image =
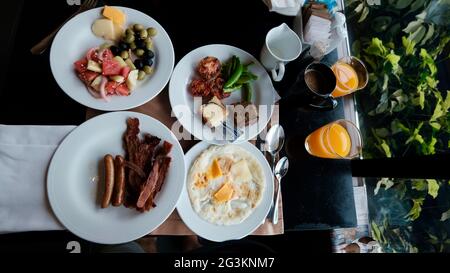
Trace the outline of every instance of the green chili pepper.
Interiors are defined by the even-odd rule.
[[[253,92],[252,87],[253,86],[249,83],[247,83],[243,85],[244,89],[242,90],[244,91],[242,95],[243,95],[243,100],[246,102],[251,103],[252,99]]]
[[[237,62],[237,66],[236,70],[233,71],[232,74],[223,87],[228,88],[230,87],[237,82],[241,75],[243,71],[243,66],[240,62],[238,58],[236,61]]]
[[[236,84],[234,85],[233,85],[227,88],[228,87],[224,87],[223,89],[225,93],[231,93],[237,90],[242,88],[242,84]]]

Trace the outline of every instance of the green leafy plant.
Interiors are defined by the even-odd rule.
[[[368,0],[352,0],[346,2],[347,15],[353,38],[352,53],[366,64],[369,72],[369,82],[366,89],[356,94],[365,145],[363,152],[365,158],[402,157],[413,155],[430,155],[450,150],[450,91],[440,88],[438,77],[438,69],[439,63],[446,61],[450,56],[443,54],[450,41],[450,0],[383,0],[379,6]],[[445,209],[441,206],[426,209],[434,202],[441,201],[438,197],[441,192],[448,192],[450,183],[446,181],[409,179],[392,179],[384,178],[378,181],[374,191],[375,196],[383,207],[379,210],[384,218],[377,219],[378,231],[399,230],[384,236],[392,239],[394,235],[402,236],[401,241],[412,230],[400,232],[399,223],[405,224],[410,223],[428,238],[430,233],[437,238],[447,238],[441,234],[442,228],[431,231],[424,231],[423,220],[438,226],[449,227],[450,211],[448,201]],[[388,240],[382,240],[390,251],[413,251],[422,249],[440,251],[450,249],[440,240],[423,239],[434,246],[425,245],[416,240],[417,248],[404,244],[392,246],[387,244]],[[399,211],[403,219],[398,219],[388,212],[393,200],[399,200],[403,202]],[[384,192],[393,192],[389,197],[391,202],[385,202],[386,196]],[[393,218],[397,224],[391,224]],[[376,234],[374,227],[373,221],[372,230]]]

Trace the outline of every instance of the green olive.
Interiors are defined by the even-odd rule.
[[[124,60],[129,58],[129,54],[128,51],[122,51],[120,55]]]
[[[145,50],[141,49],[136,49],[135,52],[136,56],[141,57],[145,54]]]
[[[135,50],[137,48],[135,42],[131,42],[133,43],[130,43],[130,48],[131,50]]]
[[[125,34],[126,36],[130,35],[134,35],[135,33],[132,28],[128,28],[127,30],[126,28]]]
[[[139,33],[140,38],[143,40],[145,40],[148,36],[147,31],[145,30],[141,30]]]
[[[134,31],[137,32],[141,32],[139,31],[144,30],[144,26],[140,24],[135,24],[133,27]]]
[[[152,74],[153,72],[153,67],[151,67],[147,65],[145,67],[144,65],[143,71],[148,75]]]
[[[147,41],[145,44],[147,50],[151,50],[153,47],[153,42],[151,41]]]
[[[135,36],[133,35],[127,35],[124,40],[125,42],[129,44],[135,41]]]
[[[150,37],[153,37],[157,35],[157,29],[152,27],[148,28],[147,27],[147,32]]]
[[[140,70],[138,73],[138,80],[142,80],[145,79],[146,73],[144,71]]]

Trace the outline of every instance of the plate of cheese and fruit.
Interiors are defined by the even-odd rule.
[[[243,238],[251,233],[263,224],[272,204],[274,188],[273,178],[269,164],[261,152],[254,146],[248,142],[243,142],[238,144],[216,145],[211,145],[204,141],[199,143],[189,150],[185,156],[186,182],[177,206],[178,213],[186,225],[199,236],[212,241],[224,241]]]
[[[74,100],[88,107],[106,111],[125,110],[139,106],[149,101],[161,92],[169,81],[174,65],[174,52],[172,43],[167,33],[159,23],[149,16],[139,11],[123,7],[114,7],[107,6],[83,12],[73,18],[63,26],[56,36],[51,47],[50,60],[51,69],[54,77],[61,89]]]

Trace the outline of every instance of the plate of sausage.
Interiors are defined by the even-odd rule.
[[[51,207],[57,218],[69,231],[86,240],[103,244],[117,244],[132,241],[150,233],[166,220],[175,208],[185,182],[184,172],[185,168],[183,151],[177,139],[169,129],[157,120],[142,114],[131,112],[115,112],[99,116],[85,122],[69,134],[60,145],[52,158],[47,175],[47,192]]]

